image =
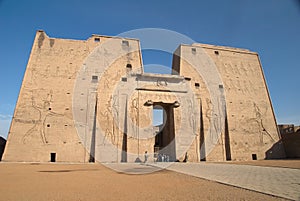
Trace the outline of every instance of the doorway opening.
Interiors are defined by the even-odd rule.
[[[52,162],[56,162],[56,153],[50,153],[50,161]]]
[[[153,120],[152,125],[155,127],[159,127],[163,125],[164,110],[163,109],[161,106],[154,106],[153,109]]]
[[[173,104],[159,103],[154,103],[153,110],[153,115],[157,115],[152,117],[157,118],[153,123],[154,124],[161,123],[158,125],[154,126],[156,134],[155,136],[154,153],[154,157],[158,159],[156,160],[159,162],[171,162],[176,161],[176,153],[175,134],[174,113],[174,108]]]

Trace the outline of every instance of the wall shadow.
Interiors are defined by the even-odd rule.
[[[96,100],[94,112],[93,127],[92,132],[91,143],[90,154],[89,161],[90,163],[94,163],[95,161],[95,147],[96,135],[97,115],[97,97]]]
[[[47,170],[39,171],[37,172],[46,173],[64,173],[71,172],[86,171],[99,171],[99,169],[74,169],[72,170],[68,169],[64,169],[62,170]]]
[[[2,137],[0,135],[0,160],[1,162],[4,151],[6,143],[6,140]]]
[[[278,142],[274,143],[272,147],[268,150],[265,153],[265,159],[282,159],[286,158],[285,150],[284,147],[282,139],[281,138]]]
[[[226,160],[229,161],[231,160],[231,155],[230,140],[229,131],[228,122],[227,115],[226,113],[225,122],[225,146]]]
[[[127,162],[127,131],[128,133],[127,123],[128,119],[127,121],[127,100],[125,105],[124,124],[124,131],[122,139],[122,149],[121,158],[121,162]]]
[[[205,142],[204,127],[203,118],[202,103],[200,106],[200,140],[199,138],[200,142],[200,161],[206,161],[206,155],[205,146]]]

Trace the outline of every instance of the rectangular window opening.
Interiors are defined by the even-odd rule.
[[[129,44],[129,41],[125,40],[123,40],[122,43],[123,46],[127,46],[128,48]]]
[[[193,48],[191,49],[193,54],[196,54],[196,48]]]
[[[93,75],[92,78],[92,82],[98,82],[98,76]]]
[[[200,84],[199,83],[195,83],[195,87],[198,88],[200,87]]]
[[[257,160],[257,154],[252,154],[252,160]]]
[[[94,38],[95,43],[96,42],[100,42],[100,38],[98,37],[96,38]]]

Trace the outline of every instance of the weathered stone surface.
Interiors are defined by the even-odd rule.
[[[157,160],[158,154],[167,156],[169,161],[183,160],[187,152],[189,161],[207,160],[212,161],[237,160],[252,160],[253,156],[259,159],[284,157],[284,152],[280,142],[273,110],[259,59],[257,53],[240,49],[200,44],[182,45],[175,51],[173,59],[173,69],[178,74],[168,75],[148,74],[143,72],[139,40],[95,35],[85,41],[49,38],[43,31],[38,31],[31,52],[15,111],[3,160],[8,161],[31,161],[46,162],[51,160],[51,153],[55,154],[55,161],[66,162],[131,162],[143,160],[145,151],[149,152],[149,160]],[[152,124],[152,111],[154,107],[161,107],[165,110],[164,123],[159,132],[155,131]]]

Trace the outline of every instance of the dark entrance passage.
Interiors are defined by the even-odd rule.
[[[154,109],[158,107],[160,107],[164,110],[163,115],[163,123],[160,127],[160,131],[155,137],[154,152],[156,156],[158,161],[170,161],[168,162],[176,161],[176,150],[175,135],[174,114],[174,108],[173,104],[159,103],[155,103],[154,105]]]
[[[50,156],[51,160],[50,161],[52,162],[56,162],[56,153],[51,153]]]

